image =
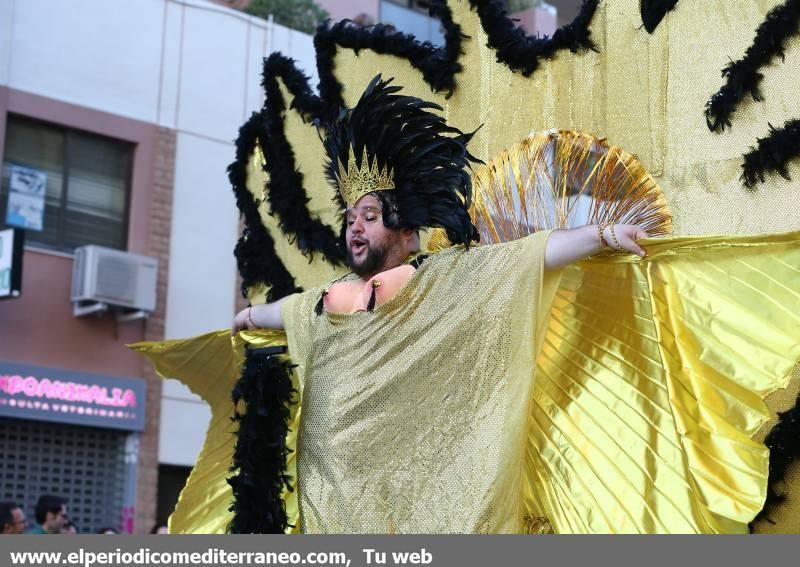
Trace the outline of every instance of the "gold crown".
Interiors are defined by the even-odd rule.
[[[374,191],[395,190],[393,171],[389,171],[386,167],[379,169],[376,157],[370,164],[365,146],[361,162],[361,168],[357,167],[355,159],[355,152],[352,147],[349,155],[347,170],[339,158],[337,180],[340,194],[348,207],[352,207],[363,196]]]

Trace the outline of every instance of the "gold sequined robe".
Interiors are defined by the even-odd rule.
[[[508,243],[474,249],[452,248],[429,257],[395,296],[371,312],[314,314],[322,289],[314,289],[291,297],[281,306],[291,357],[302,385],[303,417],[300,424],[297,463],[301,528],[308,533],[506,533],[523,531],[525,519],[522,497],[524,447],[537,353],[556,278],[542,273],[547,232]]]
[[[556,533],[741,533],[765,503],[769,452],[760,441],[774,422],[774,412],[793,406],[800,376],[795,369],[800,356],[800,233],[726,237],[684,237],[644,241],[649,256],[605,255],[565,268],[557,279],[541,273],[542,234],[511,243],[466,251],[450,250],[429,258],[400,294],[375,312],[341,316],[313,316],[314,291],[290,300],[284,309],[303,402],[293,415],[288,445],[300,449],[289,458],[289,474],[299,475],[299,490],[284,494],[290,521],[308,531],[546,531],[549,522]],[[230,519],[231,490],[226,482],[233,446],[230,391],[241,369],[243,345],[266,346],[287,341],[283,333],[219,331],[191,339],[137,344],[162,374],[179,378],[211,404],[213,417],[206,443],[169,524],[173,533],[223,532]],[[298,522],[298,492],[302,502],[302,523]]]

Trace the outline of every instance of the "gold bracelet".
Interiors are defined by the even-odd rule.
[[[602,223],[602,222],[597,225],[598,229],[599,243],[600,241],[601,248],[611,248],[605,239],[603,235],[604,230],[608,226],[607,223]]]
[[[610,232],[616,248],[616,250],[620,251],[623,250],[619,243],[615,233],[614,223],[610,223]]]
[[[247,318],[252,328],[256,328],[256,326],[253,321],[251,316],[252,306],[250,306],[249,305],[248,310]]]

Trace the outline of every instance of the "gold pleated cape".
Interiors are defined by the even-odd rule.
[[[764,503],[769,451],[754,438],[773,415],[763,398],[789,385],[800,354],[800,233],[746,237],[688,237],[643,241],[649,256],[603,255],[561,271],[560,278],[547,277],[522,259],[539,257],[543,234],[506,244],[464,251],[443,251],[427,261],[398,296],[371,313],[339,316],[304,314],[314,292],[288,300],[284,310],[302,394],[297,466],[304,531],[477,532],[546,531],[549,523],[556,533],[742,533]],[[223,415],[231,413],[229,391],[239,373],[241,358],[230,354],[244,341],[274,342],[278,335],[249,333],[233,342],[221,332],[186,341],[138,344],[162,372],[190,384],[213,379],[215,387],[206,391],[214,416],[206,445],[169,525],[172,531],[186,533],[223,531],[229,519],[230,491],[226,483],[233,437]],[[297,501],[288,501],[291,521],[298,517]],[[440,367],[459,372],[445,379]],[[550,288],[553,306],[545,317]]]
[[[686,237],[643,242],[649,257],[617,255],[583,263],[564,270],[538,366],[526,469],[531,476],[528,496],[560,533],[741,533],[765,503],[769,450],[753,438],[773,415],[763,400],[771,393],[789,386],[800,352],[800,233],[746,237]]]

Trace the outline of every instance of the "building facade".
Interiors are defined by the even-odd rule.
[[[332,20],[352,19],[361,23],[375,23],[380,22],[393,25],[402,32],[414,34],[419,39],[426,40],[438,45],[443,42],[443,34],[439,22],[429,16],[430,0],[314,0],[329,13]],[[514,11],[513,16],[521,27],[529,33],[551,36],[558,26],[569,22],[572,18],[563,22],[559,22],[560,7],[563,3],[567,14],[577,11],[580,0],[552,0],[547,3],[530,2],[530,7]]]
[[[156,521],[163,522],[202,444],[210,415],[207,406],[178,382],[157,377],[143,360],[124,346],[135,341],[185,337],[229,326],[239,300],[233,247],[238,236],[238,218],[225,169],[233,159],[238,126],[263,103],[260,81],[262,57],[275,50],[291,56],[312,77],[315,69],[311,37],[206,0],[144,0],[133,3],[111,3],[100,0],[11,0],[0,3],[0,153],[4,170],[0,190],[0,231],[25,225],[21,295],[0,299],[0,500],[20,501],[31,519],[37,496],[49,493],[66,497],[68,512],[83,533],[108,525],[130,532],[146,533]],[[87,244],[118,250],[156,260],[155,305],[147,315],[101,302],[86,306],[78,317],[72,299],[76,251]],[[97,275],[111,285],[124,285],[126,276],[106,265]],[[38,186],[39,196],[22,195],[23,189]]]
[[[390,24],[402,32],[412,34],[422,41],[429,41],[437,45],[443,43],[444,37],[439,21],[429,16],[430,0],[314,0],[314,3],[325,10],[333,21],[349,19],[363,25],[370,25],[378,23]],[[529,33],[543,35],[552,35],[558,26],[569,23],[575,16],[582,0],[550,0],[550,2],[541,2],[534,0],[518,0],[510,3],[513,17],[518,21],[518,25]],[[215,0],[218,4],[239,9],[246,9],[253,0]]]

